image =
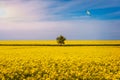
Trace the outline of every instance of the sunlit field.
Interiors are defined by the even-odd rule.
[[[2,40],[1,39],[0,44],[57,44],[56,41],[57,40],[32,40],[34,41],[29,40],[25,41],[27,40],[23,41],[25,40]],[[120,40],[96,40],[98,41],[94,40],[68,40],[64,43],[69,44],[120,44]]]
[[[120,80],[120,46],[0,46],[0,80]],[[57,44],[56,41],[0,41],[0,44]],[[99,44],[120,44],[120,43],[119,39],[118,41],[67,41],[66,44]]]

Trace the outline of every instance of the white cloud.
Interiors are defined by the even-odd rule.
[[[7,13],[10,15],[4,18],[5,19],[1,18],[0,19],[0,20],[17,21],[30,21],[47,20],[56,20],[60,18],[64,19],[64,17],[67,17],[63,14],[61,13],[69,11],[68,12],[68,13],[72,13],[71,12],[76,10],[78,11],[82,11],[98,8],[109,7],[120,6],[118,5],[119,1],[117,0],[110,0],[108,1],[110,2],[101,0],[99,1],[94,0],[92,1],[84,1],[76,0],[72,0],[68,2],[63,2],[55,0],[50,1],[48,0],[4,0],[0,1],[1,4],[0,5],[5,8],[7,9]],[[91,14],[89,11],[85,12],[89,15]],[[77,16],[73,16],[71,17],[75,17]]]
[[[42,0],[38,1],[39,0],[32,1],[34,0],[27,1],[29,2],[24,2],[20,0],[12,0],[10,1],[6,1],[2,2],[2,7],[5,8],[5,9],[9,15],[10,16],[8,16],[3,19],[3,18],[0,19],[7,20],[11,21],[9,20],[14,21],[30,21],[28,20],[32,21],[37,20],[41,20],[49,18],[53,18],[53,16],[48,14],[49,13],[48,11],[48,7],[53,3],[51,2],[46,2]]]
[[[110,35],[114,33],[115,34],[118,34],[118,30],[117,33],[115,31],[120,28],[116,27],[119,25],[120,25],[120,21],[118,20],[113,21],[97,20],[90,19],[90,16],[83,15],[81,16],[72,16],[69,18],[73,17],[74,20],[68,20],[61,19],[63,20],[58,20],[56,19],[67,17],[65,16],[60,14],[61,13],[64,11],[69,10],[83,10],[84,8],[84,11],[87,10],[95,8],[93,6],[97,4],[96,8],[101,8],[102,6],[102,5],[98,3],[100,2],[102,3],[104,1],[93,1],[96,3],[94,3],[91,1],[90,0],[88,5],[87,3],[89,2],[77,0],[72,0],[72,1],[67,3],[63,3],[56,1],[55,0],[51,2],[47,0],[48,1],[42,0],[32,0],[25,2],[22,1],[24,0],[3,0],[5,1],[0,1],[1,2],[1,6],[0,7],[3,7],[7,9],[9,13],[13,11],[14,15],[9,15],[9,17],[0,18],[0,36],[3,36],[0,39],[55,39],[56,36],[60,34],[66,35],[65,36],[69,39],[100,39],[109,38]],[[105,7],[114,6],[113,4],[117,4],[118,3],[114,3],[112,4],[106,5]],[[88,11],[85,13],[89,15],[92,13],[89,11]],[[58,14],[60,15],[56,14],[54,13],[60,13]],[[107,4],[106,2],[105,4]],[[58,21],[55,21],[56,20]]]
[[[6,23],[0,23],[2,27],[0,27],[0,36],[4,36],[3,40],[4,39],[6,38],[11,39],[55,39],[56,36],[61,34],[66,36],[68,40],[69,39],[105,39],[105,38],[109,39],[109,36],[112,34],[118,34],[118,31],[115,31],[119,29],[118,25],[120,25],[120,21],[108,21],[92,20],[70,20],[68,21],[51,21],[45,22],[47,21],[43,22],[33,22],[31,23],[27,22],[23,23],[19,22],[18,23],[14,22],[10,23],[8,21],[7,25]],[[114,38],[113,36],[112,38]]]

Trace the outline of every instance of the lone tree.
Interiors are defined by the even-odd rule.
[[[65,44],[65,42],[63,42],[67,39],[63,36],[61,35],[56,38],[58,44],[61,45]]]

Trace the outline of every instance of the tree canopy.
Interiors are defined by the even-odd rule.
[[[61,35],[56,38],[58,44],[61,45],[65,44],[65,42],[66,38],[63,36]]]

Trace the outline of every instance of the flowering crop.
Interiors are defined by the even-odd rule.
[[[62,46],[0,46],[0,80],[120,80],[120,47],[116,46],[73,46],[66,46],[68,47]]]

